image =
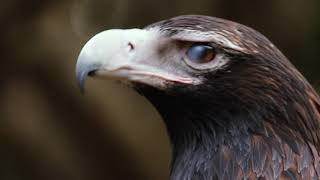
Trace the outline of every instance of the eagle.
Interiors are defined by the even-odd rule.
[[[157,110],[163,119],[172,145],[171,180],[235,180],[250,179],[269,180],[320,179],[320,99],[317,93],[300,72],[289,61],[274,44],[263,35],[249,27],[238,23],[214,17],[198,15],[183,15],[151,24],[141,29],[113,29],[101,32],[90,39],[84,46],[79,55],[76,66],[76,75],[79,86],[83,90],[85,81],[88,76],[92,77],[112,79],[119,81],[133,89],[146,98]]]

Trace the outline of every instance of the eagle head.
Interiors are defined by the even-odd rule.
[[[319,162],[317,154],[319,148],[320,126],[320,103],[318,96],[308,82],[288,60],[266,37],[254,30],[241,24],[213,17],[193,15],[172,18],[152,24],[142,29],[133,29],[125,30],[115,29],[102,32],[96,35],[87,42],[81,51],[76,67],[76,74],[79,85],[83,90],[85,80],[87,76],[116,79],[130,86],[150,101],[162,116],[167,127],[173,147],[172,179],[231,179],[256,178],[277,179],[281,177],[306,177],[305,172],[312,177],[316,177],[316,172],[320,172],[315,165]],[[304,165],[298,165],[303,161]]]

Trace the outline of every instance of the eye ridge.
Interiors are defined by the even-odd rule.
[[[215,49],[211,46],[207,44],[203,44],[195,43],[187,50],[186,54],[189,60],[195,63],[201,63],[201,64],[210,62],[211,61],[215,58],[216,54]]]

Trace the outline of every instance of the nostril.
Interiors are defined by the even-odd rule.
[[[131,51],[135,49],[134,45],[130,42],[128,44],[130,52]]]

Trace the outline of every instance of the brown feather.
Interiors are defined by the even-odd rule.
[[[179,34],[188,33],[195,34],[204,32],[221,36],[226,41],[212,40],[209,35],[207,40],[228,56],[231,60],[227,67],[213,72],[198,72],[194,74],[207,80],[203,84],[191,87],[179,86],[168,87],[165,93],[143,87],[140,92],[148,98],[157,108],[164,118],[174,147],[174,157],[172,175],[172,180],[185,179],[224,179],[228,180],[253,179],[264,179],[268,180],[279,179],[283,180],[292,179],[320,179],[320,163],[320,99],[310,84],[276,47],[266,38],[254,30],[243,25],[222,19],[204,16],[181,16],[149,25],[146,29],[156,28],[167,38],[181,38]],[[227,42],[232,42],[231,47]]]

